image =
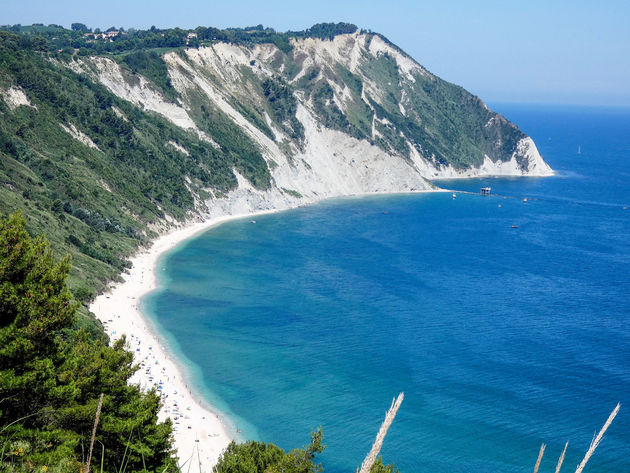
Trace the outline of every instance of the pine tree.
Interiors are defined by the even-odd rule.
[[[105,446],[104,471],[118,471],[123,457],[128,471],[161,471],[176,464],[172,444],[172,426],[170,421],[159,423],[157,417],[161,402],[156,392],[143,393],[127,382],[137,368],[133,364],[133,355],[125,349],[124,338],[109,347],[104,337],[97,337],[72,328],[78,305],[64,282],[71,267],[69,256],[56,262],[47,239],[41,237],[31,238],[26,229],[26,222],[19,212],[7,218],[0,218],[0,453],[0,471],[13,471],[18,465],[49,466],[58,471],[79,471],[83,446],[89,441],[99,396],[104,396],[100,422],[96,437]]]

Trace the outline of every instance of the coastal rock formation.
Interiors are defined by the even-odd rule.
[[[286,208],[330,197],[380,192],[401,192],[433,189],[432,179],[493,175],[546,176],[553,173],[540,155],[533,141],[505,118],[491,111],[480,99],[432,74],[380,35],[357,32],[337,35],[330,39],[292,37],[290,50],[284,51],[273,44],[240,45],[218,42],[210,46],[166,53],[160,57],[168,70],[168,91],[138,73],[133,73],[112,59],[100,57],[83,58],[69,64],[76,71],[88,74],[120,98],[159,115],[219,150],[226,147],[226,122],[231,132],[253,143],[264,162],[266,182],[254,182],[236,168],[232,169],[237,184],[227,192],[217,193],[208,188],[209,198],[198,192],[195,198],[201,213],[214,215],[273,208]]]
[[[62,338],[30,353],[51,353],[55,362],[66,356],[78,356],[63,364],[61,376],[50,371],[52,357],[30,365],[44,367],[58,389],[56,424],[42,418],[41,428],[74,442],[77,463],[81,441],[93,419],[90,401],[105,390],[104,414],[114,420],[111,390],[124,394],[113,429],[127,423],[131,403],[150,415],[140,420],[148,430],[133,428],[133,436],[148,433],[155,450],[149,470],[163,471],[171,456],[168,425],[155,435],[160,390],[165,407],[159,415],[172,417],[181,459],[194,452],[200,470],[213,463],[230,438],[212,414],[195,403],[190,390],[140,316],[137,297],[156,286],[153,274],[159,253],[208,225],[259,211],[294,207],[335,196],[435,190],[434,178],[492,175],[542,176],[552,174],[532,140],[470,93],[433,75],[381,35],[360,31],[351,24],[320,24],[301,32],[280,33],[261,27],[221,30],[214,28],[113,31],[102,34],[87,33],[85,25],[75,24],[71,31],[57,25],[0,28],[0,215],[22,211],[26,219],[18,233],[29,234],[47,234],[51,242],[50,254],[37,239],[24,255],[43,254],[46,264],[52,264],[52,255],[72,255],[72,267],[64,260],[38,285],[50,293],[50,274],[56,287],[62,287],[67,270],[69,287],[82,305],[67,318],[82,333],[74,339],[67,324]],[[142,369],[132,381],[157,391],[146,396],[148,407],[137,401],[140,391],[120,389],[132,374],[130,354],[105,354],[102,332],[86,307],[126,271],[128,283],[98,297],[91,306],[112,340],[126,334]],[[116,383],[104,387],[80,385],[65,374],[85,358],[90,372],[97,373],[96,365],[119,370]],[[107,447],[113,462],[125,456],[130,442],[116,432]],[[30,417],[31,400],[9,395],[20,409],[13,412],[16,422]],[[61,446],[53,452],[44,444],[37,446],[52,458],[71,454],[72,447]],[[128,469],[145,469],[145,457],[136,449]],[[80,411],[87,415],[67,423],[58,413]],[[35,402],[50,410],[48,398],[35,391]],[[152,250],[130,261],[139,248],[152,245]],[[35,431],[20,429],[30,443]],[[184,228],[157,239],[176,226]]]
[[[281,33],[266,28],[226,29],[199,27],[194,33],[177,29],[128,32],[117,39],[95,38],[61,28],[43,31],[49,44],[25,31],[0,33],[0,214],[20,208],[32,223],[34,233],[48,233],[54,249],[72,254],[75,269],[69,281],[86,298],[126,268],[129,256],[163,232],[195,220],[303,205],[326,198],[371,193],[426,191],[437,189],[434,179],[495,175],[544,176],[552,173],[529,137],[466,90],[436,77],[380,34],[361,31],[351,24],[321,24],[304,31]],[[196,44],[187,44],[189,34]]]

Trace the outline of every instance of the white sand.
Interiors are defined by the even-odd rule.
[[[255,213],[221,217],[186,226],[158,238],[149,250],[142,251],[132,258],[132,268],[123,276],[124,282],[116,285],[109,291],[97,297],[89,308],[103,324],[112,341],[119,339],[123,334],[127,336],[128,347],[134,354],[134,361],[141,366],[130,381],[146,390],[156,385],[161,395],[163,406],[160,412],[160,419],[171,418],[174,424],[174,438],[181,465],[186,462],[185,470],[193,473],[210,472],[220,454],[232,439],[217,414],[202,406],[188,388],[187,381],[173,359],[169,358],[158,334],[153,332],[138,308],[138,300],[157,287],[155,268],[158,258],[165,252],[172,249],[184,240],[211,227],[230,220],[273,212],[265,211]]]
[[[174,439],[181,465],[188,462],[183,470],[192,473],[210,472],[220,454],[232,439],[217,413],[210,410],[195,400],[199,393],[191,393],[186,379],[157,334],[153,331],[138,308],[138,300],[157,287],[155,268],[159,257],[185,240],[216,225],[232,220],[276,212],[287,209],[283,208],[223,216],[192,224],[173,231],[156,239],[150,249],[142,251],[131,259],[132,266],[128,273],[123,274],[124,282],[114,286],[107,292],[98,296],[89,308],[103,324],[112,342],[126,334],[129,349],[134,353],[134,359],[141,367],[130,381],[144,389],[158,388],[163,401],[163,406],[160,412],[160,419],[171,418],[174,424]],[[441,188],[432,190],[395,192],[390,194],[408,194],[441,191]],[[364,193],[346,197],[376,195],[380,193]]]

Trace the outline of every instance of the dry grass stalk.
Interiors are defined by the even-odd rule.
[[[559,473],[562,465],[569,442],[570,441],[567,441],[564,448],[562,453],[559,458],[556,468],[555,473]]]
[[[387,412],[385,417],[370,451],[361,465],[359,473],[369,473],[379,453],[388,430],[392,423],[404,398],[404,393],[401,392],[397,398],[393,399],[392,404]]]
[[[533,473],[537,473],[546,448],[546,444],[542,443],[540,449],[539,453],[535,466]]]
[[[89,473],[91,460],[92,456],[95,437],[97,427],[100,417],[104,394],[101,393],[99,400],[94,423],[91,439],[87,462],[86,464],[85,471],[87,473]]]
[[[586,453],[584,458],[577,468],[575,473],[581,473],[583,470],[586,464],[600,443],[602,439],[604,434],[614,419],[618,412],[620,408],[620,404],[618,403],[609,416],[603,427],[597,435],[591,442],[590,446]]]

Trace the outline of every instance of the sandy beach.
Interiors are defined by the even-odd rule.
[[[130,381],[144,389],[157,388],[162,398],[163,406],[160,412],[160,420],[169,417],[173,420],[175,444],[181,464],[187,462],[185,468],[191,473],[210,472],[221,453],[232,439],[217,413],[210,410],[197,401],[199,394],[191,392],[186,379],[160,337],[146,321],[138,306],[139,299],[157,287],[155,272],[157,261],[164,253],[197,234],[227,221],[278,212],[285,209],[273,209],[227,215],[185,225],[157,238],[149,249],[140,250],[131,260],[131,269],[122,275],[124,281],[111,286],[109,290],[98,296],[90,306],[91,310],[101,322],[112,342],[126,334],[128,347],[134,354],[134,361],[141,366]],[[437,190],[390,193],[403,194],[433,192]],[[381,194],[377,193],[365,193],[345,197],[357,197]]]
[[[144,389],[158,388],[163,404],[159,419],[171,418],[174,425],[174,438],[181,464],[186,462],[185,470],[196,473],[210,472],[220,454],[232,439],[217,414],[202,406],[196,399],[175,360],[169,357],[161,339],[147,323],[138,307],[138,301],[145,295],[156,288],[155,266],[159,257],[185,240],[212,227],[230,220],[274,212],[265,211],[256,213],[219,217],[202,222],[194,223],[175,230],[156,239],[150,249],[141,251],[131,259],[132,266],[128,273],[122,274],[124,281],[97,297],[89,308],[103,324],[112,342],[126,334],[128,347],[134,354],[134,361],[141,366],[130,381]]]

